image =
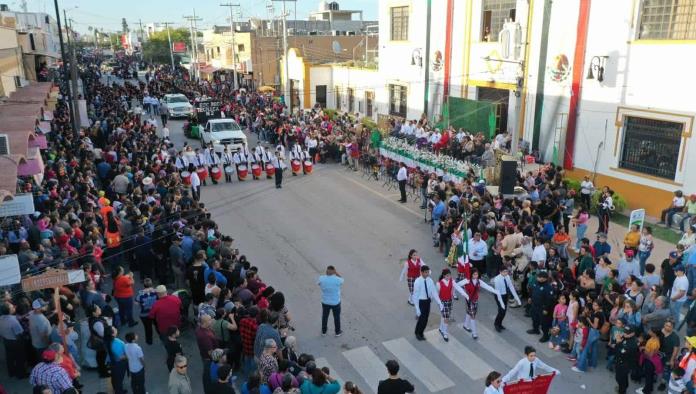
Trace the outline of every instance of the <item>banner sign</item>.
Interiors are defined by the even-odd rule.
[[[187,49],[187,47],[185,42],[173,42],[172,45],[172,52],[177,53],[185,53]]]
[[[221,101],[203,101],[195,103],[196,110],[198,115],[198,121],[202,124],[209,119],[221,118]]]
[[[16,254],[0,256],[0,286],[8,286],[20,283],[21,279],[21,275],[19,263],[18,258]]]
[[[508,384],[504,385],[504,394],[547,394],[552,381],[555,376],[555,373],[547,375],[540,375],[531,380],[521,380],[516,383]]]
[[[629,222],[629,230],[632,225],[636,224],[641,232],[642,230],[645,219],[645,209],[636,209],[631,212]]]
[[[31,193],[25,194],[16,194],[12,200],[3,202],[0,205],[0,217],[5,217],[25,215],[33,214],[36,210],[35,210],[33,197]]]

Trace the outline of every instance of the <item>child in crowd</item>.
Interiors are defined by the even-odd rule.
[[[554,308],[553,314],[552,333],[551,341],[549,343],[549,348],[560,351],[561,347],[561,344],[567,342],[569,334],[567,316],[568,307],[565,293],[561,294],[558,299],[558,302]]]
[[[577,327],[575,331],[574,341],[573,347],[571,353],[568,358],[569,362],[570,361],[576,362],[578,357],[582,352],[586,344],[589,332],[589,322],[586,317],[583,316],[578,319]]]
[[[669,384],[667,394],[680,394],[687,393],[687,389],[683,379],[685,373],[684,369],[680,367],[675,367],[671,372]]]
[[[646,273],[643,279],[649,289],[651,286],[655,286],[660,285],[660,276],[654,272],[656,268],[655,265],[651,263],[647,263],[645,267],[645,271]]]

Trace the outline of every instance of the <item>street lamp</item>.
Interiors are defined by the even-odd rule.
[[[608,58],[608,56],[594,56],[591,60],[588,69],[588,74],[586,79],[591,80],[595,78],[593,70],[597,73],[597,81],[601,83],[604,79],[604,74],[606,61]]]

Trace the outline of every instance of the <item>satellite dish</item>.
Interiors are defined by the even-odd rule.
[[[332,49],[335,54],[339,54],[342,52],[342,48],[341,44],[337,41],[334,40],[332,43]]]

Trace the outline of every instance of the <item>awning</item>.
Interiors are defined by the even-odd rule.
[[[28,159],[24,158],[20,159],[19,163],[17,167],[17,172],[16,176],[32,176],[37,175],[42,173],[44,167],[41,155],[36,156],[38,157],[32,159]]]
[[[48,147],[47,139],[45,135],[38,133],[33,133],[29,135],[29,147],[36,147],[40,149],[47,149]]]
[[[16,192],[17,182],[17,175],[18,163],[21,157],[20,155],[11,155],[7,156],[0,156],[0,168],[3,168],[0,172],[0,201],[7,201],[12,199]]]
[[[213,65],[204,65],[199,68],[199,70],[201,73],[210,74],[214,73],[214,72],[219,70],[220,68],[212,66]]]
[[[37,126],[41,133],[46,134],[51,132],[51,127],[50,122],[44,121],[40,121],[38,125],[39,126]]]

